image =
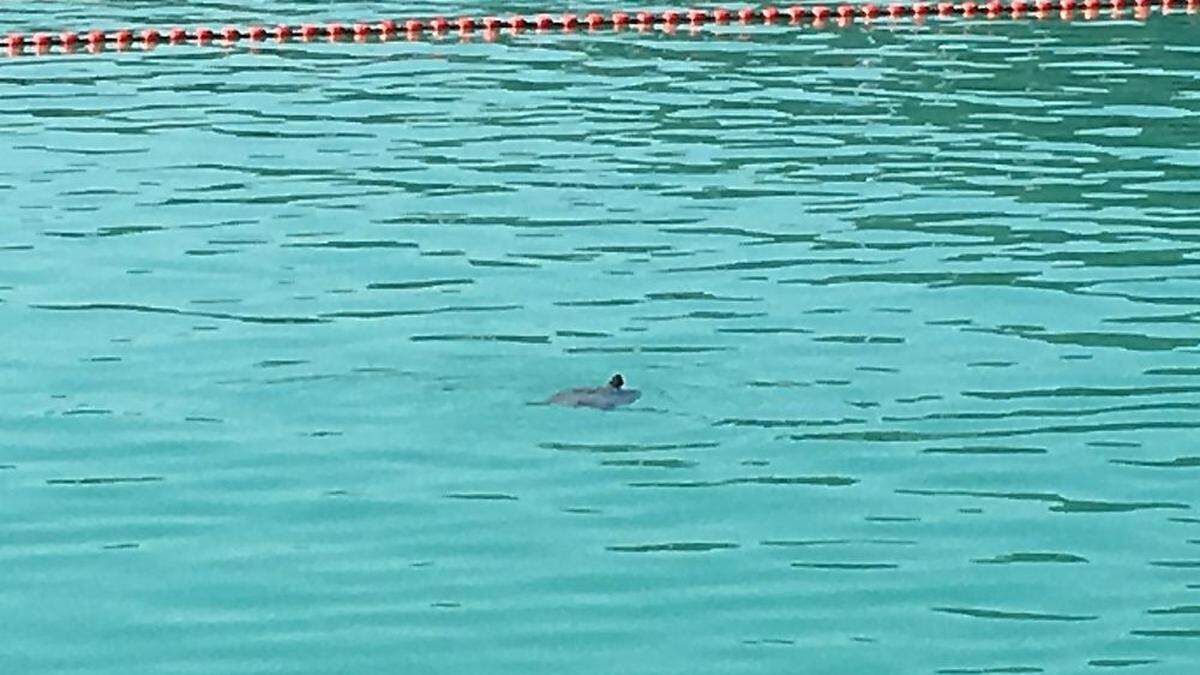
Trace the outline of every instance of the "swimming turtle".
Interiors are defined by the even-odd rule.
[[[610,410],[616,407],[630,404],[637,400],[641,394],[639,390],[624,389],[624,378],[619,373],[613,375],[607,384],[597,387],[580,387],[563,390],[556,393],[544,402],[550,404],[577,407],[588,407],[605,410]]]

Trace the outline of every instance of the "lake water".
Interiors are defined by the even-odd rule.
[[[487,40],[195,47],[0,60],[0,607],[2,673],[970,673],[1195,672],[1200,653],[1200,81],[1196,19],[1179,11],[1147,20],[936,21],[833,30],[730,27],[690,34],[545,34]],[[9,3],[0,12],[5,29],[378,17],[374,3],[197,3],[179,10],[143,3]],[[529,405],[564,387],[600,384],[617,371],[643,396],[613,412]]]

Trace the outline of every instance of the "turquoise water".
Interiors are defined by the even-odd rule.
[[[829,31],[731,28],[690,35],[526,35],[517,39],[197,48],[0,60],[0,483],[0,671],[7,673],[370,673],[374,672],[767,673],[1193,673],[1200,653],[1200,228],[1196,21],[1180,13],[1147,21],[954,21]],[[5,28],[231,21],[378,16],[375,5],[271,3],[156,9],[156,3],[9,4],[0,13]],[[632,407],[606,412],[527,405],[565,387],[601,383],[617,370],[644,396]]]

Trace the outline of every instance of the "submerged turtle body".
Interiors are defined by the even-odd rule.
[[[606,385],[595,387],[582,387],[563,390],[554,394],[545,402],[550,404],[577,407],[588,407],[605,410],[610,410],[617,407],[630,404],[637,400],[641,394],[639,390],[623,389],[624,381],[620,374],[615,374]]]

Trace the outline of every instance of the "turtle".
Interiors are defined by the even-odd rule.
[[[604,410],[608,410],[633,403],[641,396],[641,391],[624,388],[625,381],[621,374],[617,373],[613,375],[606,384],[598,387],[580,387],[567,389],[557,392],[544,402],[548,404],[575,407],[588,407]]]

